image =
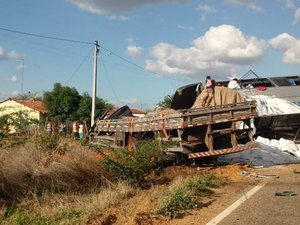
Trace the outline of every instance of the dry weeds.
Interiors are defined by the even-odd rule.
[[[58,217],[61,213],[66,212],[78,212],[81,214],[80,219],[84,225],[88,219],[92,217],[106,208],[117,205],[119,203],[123,200],[135,194],[138,190],[124,182],[119,182],[114,186],[104,187],[100,190],[95,190],[94,192],[86,194],[82,193],[74,194],[61,194],[45,193],[41,196],[37,196],[36,194],[32,194],[32,198],[28,198],[20,203],[18,207],[21,208],[25,208],[30,211],[37,214],[49,219]]]
[[[2,162],[0,166],[0,189],[1,197],[7,200],[11,200],[15,201],[29,193],[40,193],[41,191],[68,192],[76,192],[92,190],[106,184],[109,179],[109,175],[103,167],[102,163],[96,157],[96,153],[83,146],[79,143],[65,143],[67,151],[64,155],[55,155],[40,151],[35,148],[33,144],[29,142],[23,146],[15,147],[8,149],[1,149],[0,158]]]
[[[137,190],[125,182],[111,182],[110,175],[104,167],[102,162],[96,157],[97,153],[91,150],[80,142],[69,139],[62,139],[57,149],[62,148],[64,149],[65,154],[58,154],[56,150],[51,154],[47,151],[42,151],[37,149],[32,138],[23,145],[4,148],[0,148],[0,223],[3,217],[9,213],[14,213],[14,210],[24,210],[29,213],[35,215],[51,220],[54,218],[72,217],[68,223],[73,224],[77,217],[80,217],[79,221],[86,221],[93,215],[106,208],[117,204],[124,199],[134,194]],[[13,221],[7,221],[8,224]]]

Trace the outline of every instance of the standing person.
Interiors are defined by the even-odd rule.
[[[205,82],[205,87],[204,92],[202,97],[201,106],[204,107],[209,107],[211,102],[214,97],[215,80],[213,79],[209,76],[207,76]]]
[[[66,124],[63,122],[62,121],[59,125],[59,134],[65,137],[66,135]]]
[[[84,136],[84,128],[83,124],[80,123],[79,126],[79,131],[78,129],[79,133],[78,131],[79,135],[79,139],[82,140],[83,140]]]
[[[52,131],[52,125],[50,121],[49,121],[46,126],[46,129],[48,133],[51,133]]]
[[[75,121],[74,121],[72,125],[72,129],[73,137],[76,139],[80,138],[79,137],[79,132],[78,134],[79,128],[79,121],[77,120]]]
[[[241,89],[240,82],[237,78],[235,78],[233,79],[229,82],[227,87],[233,89]]]

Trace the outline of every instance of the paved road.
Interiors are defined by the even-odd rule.
[[[273,172],[273,174],[279,174],[280,177],[276,179],[260,178],[260,184],[264,184],[264,186],[231,213],[218,223],[218,225],[261,225],[259,224],[268,225],[295,225],[300,224],[300,173],[296,173],[293,171],[300,172],[300,164],[285,168],[278,170],[274,169],[262,170],[261,173],[269,174]],[[298,194],[296,196],[276,196],[275,193],[284,191],[291,191]],[[244,194],[241,192],[240,197]]]

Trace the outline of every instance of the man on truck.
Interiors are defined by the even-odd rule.
[[[209,107],[211,102],[214,97],[215,80],[213,79],[209,76],[207,76],[205,82],[205,88],[202,94],[201,105],[203,107]]]

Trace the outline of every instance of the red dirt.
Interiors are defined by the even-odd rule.
[[[236,193],[240,193],[246,189],[254,185],[258,181],[250,177],[241,176],[241,172],[244,171],[252,172],[253,169],[244,166],[236,165],[229,165],[231,166],[215,167],[199,167],[177,166],[169,167],[149,177],[153,184],[149,189],[140,191],[138,194],[123,202],[119,205],[105,210],[89,220],[87,224],[92,225],[100,224],[103,225],[154,225],[176,225],[193,224],[197,225],[206,224],[216,213],[221,211],[225,206],[231,204]],[[181,218],[175,219],[171,219],[167,217],[158,215],[155,213],[159,205],[160,200],[164,197],[169,183],[178,176],[180,175],[184,177],[190,175],[196,175],[207,171],[211,172],[220,177],[226,178],[227,182],[220,188],[214,189],[215,194],[210,197],[201,198],[201,205],[196,209],[188,210],[186,214]]]

